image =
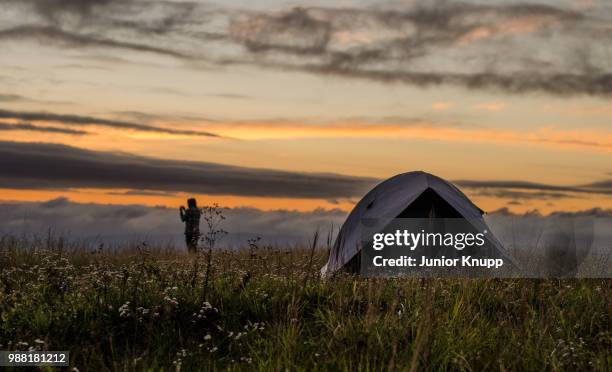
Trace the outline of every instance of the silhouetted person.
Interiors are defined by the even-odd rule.
[[[198,208],[196,203],[196,199],[191,198],[187,200],[188,206],[186,210],[184,206],[180,206],[180,215],[181,221],[185,223],[185,236],[187,248],[189,253],[197,253],[197,245],[200,235],[199,226],[200,222],[200,218],[202,211]]]

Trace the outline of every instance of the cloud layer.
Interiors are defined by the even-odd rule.
[[[85,240],[93,250],[101,243],[116,245],[128,242],[140,243],[144,241],[157,245],[172,244],[179,249],[184,249],[183,226],[179,219],[178,210],[164,207],[148,207],[140,205],[113,205],[76,203],[64,198],[59,198],[48,201],[33,203],[0,202],[0,237],[4,234],[29,237],[35,235],[46,237],[50,230],[56,236],[62,236],[68,239]],[[310,212],[282,211],[265,211],[249,208],[224,209],[226,218],[223,227],[230,234],[223,240],[222,245],[245,247],[248,238],[263,237],[262,244],[271,244],[284,249],[294,246],[306,246],[316,230],[320,232],[323,242],[329,233],[336,234],[346,218],[347,213],[339,210],[326,211],[321,209]],[[508,218],[526,216],[532,220],[537,214],[513,214],[505,208],[487,215],[487,220],[496,233],[512,227],[520,219]],[[595,209],[576,213],[552,214],[554,216],[594,217],[602,218],[605,223],[601,229],[600,234],[610,235],[610,231],[605,229],[612,220],[612,211],[606,210]],[[537,231],[526,229],[521,237],[527,240],[537,240]],[[609,238],[602,243],[610,242]]]
[[[22,203],[0,202],[0,234],[22,235],[45,234],[51,229],[55,234],[74,239],[89,239],[94,249],[97,243],[115,243],[148,241],[156,244],[173,243],[180,249],[184,249],[183,226],[179,219],[178,210],[162,207],[149,207],[138,205],[111,205],[74,203],[62,197],[51,201],[36,203]],[[249,208],[224,209],[227,219],[223,226],[230,234],[224,242],[232,245],[245,246],[248,239],[260,236],[268,243],[305,245],[318,229],[324,236],[334,224],[336,231],[346,216],[346,212],[317,210],[312,212],[274,211],[266,212]]]
[[[330,199],[363,195],[375,182],[375,179],[326,174],[288,172],[231,166],[212,163],[165,160],[119,153],[95,152],[62,145],[38,143],[0,142],[0,187],[9,188],[48,189],[80,188],[120,188],[191,192],[202,194],[214,194],[275,197],[318,198]]]
[[[23,122],[15,124],[0,122],[0,131],[28,131],[35,132],[52,133],[56,133],[74,135],[82,135],[87,134],[87,132],[80,130],[71,129],[54,127],[50,126],[37,126],[30,124],[32,123]]]
[[[459,2],[453,1],[417,2],[399,5],[383,4],[373,7],[358,6],[338,8],[328,7],[313,7],[237,9],[226,4],[163,1],[69,0],[0,0],[1,4],[23,16],[6,20],[0,32],[0,42],[32,40],[67,48],[96,48],[130,50],[219,65],[245,64],[267,68],[308,72],[314,74],[425,86],[446,84],[472,89],[484,89],[515,93],[542,92],[560,96],[582,94],[600,96],[612,96],[612,63],[609,57],[612,52],[612,7],[599,1],[582,7],[562,2]]]
[[[93,126],[103,126],[118,129],[134,130],[136,131],[162,133],[177,135],[199,136],[206,137],[220,137],[213,133],[199,131],[174,129],[145,124],[116,120],[105,119],[96,117],[49,113],[47,112],[28,112],[12,111],[0,109],[0,118],[7,119],[12,119],[32,121],[55,122],[64,125]]]
[[[322,173],[304,173],[241,167],[213,163],[167,160],[121,153],[91,151],[63,145],[42,143],[0,142],[0,188],[25,189],[54,189],[89,188],[147,190],[163,192],[187,192],[201,194],[325,199],[360,198],[380,180],[371,178]],[[612,194],[612,181],[604,180],[586,185],[562,186],[512,180],[507,181],[457,180],[456,184],[463,188],[475,190],[477,194],[524,199],[535,196],[561,198],[582,193],[591,194]],[[43,131],[50,128],[36,128]]]

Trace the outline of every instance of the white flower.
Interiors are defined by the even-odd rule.
[[[178,302],[176,298],[172,298],[168,296],[166,296],[165,295],[164,300],[172,305],[177,306],[178,304]]]
[[[212,338],[213,337],[209,334],[208,334],[204,336],[204,340],[211,340]]]
[[[120,317],[127,317],[130,315],[129,304],[130,303],[129,301],[127,302],[121,306],[120,306],[118,310]]]

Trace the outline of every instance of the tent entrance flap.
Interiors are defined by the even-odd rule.
[[[400,213],[396,218],[463,218],[463,216],[436,192],[431,188],[429,187],[421,193],[411,204]]]

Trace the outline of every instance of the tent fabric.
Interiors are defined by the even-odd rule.
[[[488,228],[482,217],[484,212],[474,204],[456,187],[451,183],[440,178],[422,171],[416,171],[397,175],[381,183],[365,195],[357,204],[351,212],[340,230],[330,254],[328,261],[321,270],[321,274],[325,276],[338,270],[345,266],[361,249],[362,219],[372,219],[389,222],[399,215],[427,189],[432,189],[466,219],[470,221],[478,231],[483,231]],[[489,233],[489,241],[499,250],[503,252],[502,244]]]

